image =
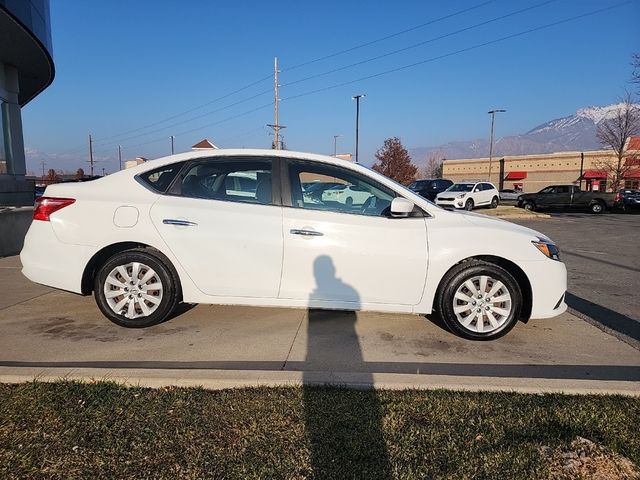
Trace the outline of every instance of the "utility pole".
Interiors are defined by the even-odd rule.
[[[102,175],[104,178],[105,174],[105,169],[103,166],[102,171]]]
[[[343,135],[335,135],[333,136],[334,140],[334,147],[333,156],[336,157],[337,153],[337,138],[341,137]]]
[[[121,149],[121,145],[118,145],[118,150],[119,166],[119,170],[122,170],[122,160]]]
[[[273,149],[280,150],[282,146],[280,138],[280,129],[287,128],[284,126],[279,124],[279,78],[278,59],[279,58],[275,57],[274,62],[274,124],[269,124],[266,126],[273,128],[274,132],[274,140]]]
[[[175,136],[173,135],[170,136],[171,142],[171,154],[174,155],[174,140]]]
[[[367,96],[363,94],[359,94],[351,97],[356,100],[356,130],[355,153],[355,163],[359,163],[359,158],[358,154],[359,150],[359,110],[360,98]]]
[[[93,153],[92,140],[92,136],[93,135],[89,134],[89,153],[90,173],[91,177],[95,176],[94,175],[94,166]]]
[[[45,167],[46,163],[43,161],[41,162],[42,168],[42,181],[44,185],[45,177]]]
[[[490,142],[489,162],[488,177],[488,181],[491,182],[492,157],[493,149],[494,124],[495,118],[495,113],[502,113],[507,111],[503,109],[495,109],[488,112],[492,117],[491,125]]]

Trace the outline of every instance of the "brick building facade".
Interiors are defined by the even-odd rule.
[[[563,152],[547,154],[494,157],[491,163],[491,174],[489,179],[489,158],[445,160],[443,166],[443,177],[456,182],[466,180],[489,180],[499,188],[521,190],[525,192],[536,192],[549,185],[558,184],[576,184],[587,190],[611,190],[611,179],[603,167],[603,161],[612,164],[616,161],[616,154],[610,150],[600,150],[581,152]],[[631,137],[627,145],[627,154],[623,160],[625,167],[624,188],[640,188],[640,137]]]

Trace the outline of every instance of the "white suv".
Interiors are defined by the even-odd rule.
[[[472,210],[476,207],[481,206],[489,206],[495,209],[499,203],[499,193],[495,186],[488,182],[459,182],[451,186],[443,192],[437,195],[435,202],[438,206],[460,209]]]

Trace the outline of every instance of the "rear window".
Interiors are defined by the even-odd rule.
[[[170,185],[185,163],[183,162],[167,165],[166,165],[150,171],[137,175],[136,178],[144,185],[156,192],[163,193],[167,190]]]

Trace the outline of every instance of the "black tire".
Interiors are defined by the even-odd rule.
[[[496,196],[494,196],[491,202],[491,208],[494,209],[498,207],[499,203],[499,198]]]
[[[351,197],[347,197],[345,201],[345,205],[348,207],[352,207],[353,203],[353,198]]]
[[[592,202],[589,208],[590,208],[591,213],[595,214],[599,214],[604,212],[605,208],[605,206],[602,202],[598,201],[593,201],[595,202]]]
[[[515,325],[519,319],[522,306],[522,292],[516,280],[507,270],[497,265],[483,261],[473,260],[456,265],[443,277],[435,299],[435,306],[443,321],[452,332],[465,339],[480,341],[494,340],[507,334]],[[456,291],[469,279],[482,275],[486,275],[503,283],[511,297],[511,312],[499,327],[484,333],[477,332],[462,325],[454,312],[454,304]]]
[[[94,280],[94,294],[97,305],[103,314],[111,321],[120,326],[130,328],[143,328],[158,324],[166,320],[180,302],[181,292],[179,280],[176,273],[170,263],[162,254],[146,249],[133,249],[118,253],[109,258],[98,270]],[[110,305],[105,293],[105,284],[108,276],[119,266],[125,266],[136,262],[142,264],[139,279],[150,267],[156,274],[152,277],[154,284],[160,283],[162,288],[161,300],[157,306],[150,304],[144,304],[156,309],[147,315],[134,318],[129,318],[121,313],[116,313]],[[114,298],[118,301],[123,300],[125,295],[129,295],[129,299],[135,298],[138,286],[131,287],[127,285],[126,289],[129,293]],[[145,293],[139,290],[138,298]],[[139,305],[134,309],[142,311]],[[117,291],[117,287],[108,287]],[[155,289],[156,293],[151,295],[159,295]],[[132,272],[127,270],[128,275]],[[137,301],[142,303],[143,299]],[[125,311],[123,306],[121,311]]]
[[[527,201],[523,203],[522,208],[526,210],[533,211],[535,211],[536,208],[534,203],[529,201]]]
[[[474,202],[472,199],[468,199],[465,204],[464,208],[468,211],[472,211],[474,207]]]

